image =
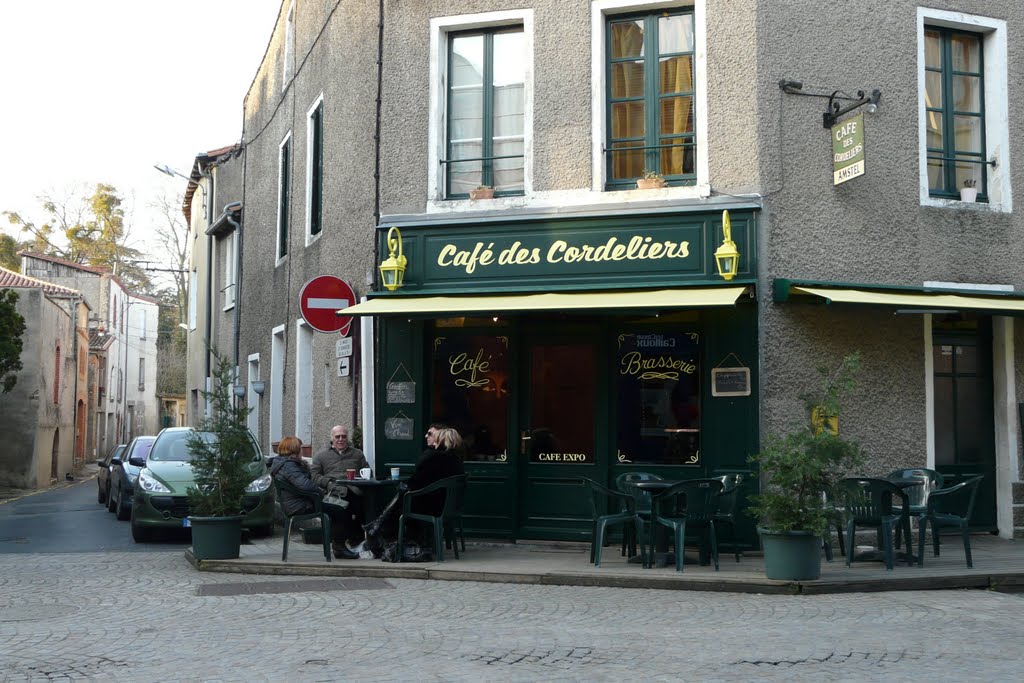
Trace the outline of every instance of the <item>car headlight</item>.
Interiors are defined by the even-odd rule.
[[[270,486],[272,482],[272,476],[268,473],[254,480],[246,487],[245,492],[248,493],[256,493],[266,491]]]
[[[170,489],[144,470],[138,475],[138,482],[142,490],[152,493],[171,493]]]

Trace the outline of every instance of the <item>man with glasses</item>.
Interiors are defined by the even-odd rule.
[[[344,485],[347,470],[354,469],[357,473],[360,469],[370,467],[362,451],[349,444],[349,431],[345,426],[337,425],[331,429],[331,446],[315,455],[312,460],[310,471],[313,482],[323,489],[342,496],[351,503],[346,507],[345,523],[346,537],[349,545],[355,546],[363,540],[362,524],[364,515],[362,501],[354,497],[362,495],[357,487],[349,487]],[[335,545],[334,552],[336,557],[343,557],[348,549]]]

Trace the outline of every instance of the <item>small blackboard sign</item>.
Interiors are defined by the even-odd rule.
[[[719,397],[747,396],[751,395],[750,374],[750,369],[745,367],[725,367],[712,369],[712,396]]]
[[[409,381],[403,382],[388,382],[386,386],[386,403],[391,404],[411,404],[415,403],[415,382]]]
[[[385,420],[384,427],[384,434],[386,439],[393,440],[413,440],[413,432],[414,422],[411,418],[405,417],[390,417]]]

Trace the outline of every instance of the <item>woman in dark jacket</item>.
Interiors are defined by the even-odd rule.
[[[270,458],[270,474],[276,480],[283,481],[300,490],[322,495],[323,491],[311,480],[308,467],[301,457],[301,440],[293,435],[281,440],[278,446],[278,457]],[[345,540],[349,535],[349,527],[352,523],[352,515],[346,509],[336,505],[324,504],[324,510],[331,519],[333,552],[335,557],[341,559],[356,559],[360,556],[345,545]],[[287,490],[281,489],[281,505],[285,514],[289,516],[311,512],[315,509],[313,503],[309,498],[296,495]]]
[[[427,448],[420,458],[411,477],[379,517],[363,527],[367,533],[366,547],[376,556],[388,556],[387,547],[396,545],[398,530],[398,521],[402,511],[402,500],[406,491],[416,491],[448,477],[464,474],[463,460],[461,454],[462,440],[457,430],[432,423],[426,434]],[[443,510],[446,492],[440,490],[423,496],[417,496],[413,501],[412,512],[437,517]]]

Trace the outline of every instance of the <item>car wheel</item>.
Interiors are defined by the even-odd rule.
[[[106,497],[107,503],[107,510],[110,512],[114,512],[116,503],[113,496],[112,496],[111,492],[108,487]]]
[[[133,539],[136,543],[144,543],[149,541],[151,537],[150,529],[137,525],[134,520],[132,520],[131,527],[131,531]]]
[[[125,521],[130,519],[131,509],[125,504],[123,491],[119,489],[116,505],[116,519],[120,521]]]
[[[98,482],[97,502],[100,504],[104,504],[106,501],[106,497],[102,483]]]

